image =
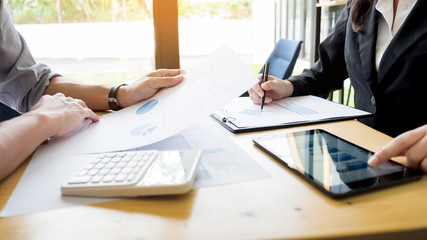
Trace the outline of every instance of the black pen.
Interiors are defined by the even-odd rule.
[[[268,62],[264,64],[262,79],[263,79],[263,83],[264,83],[268,80],[269,64]],[[266,93],[266,92],[264,89],[264,94],[262,98],[261,99],[261,112],[263,109],[264,104]]]

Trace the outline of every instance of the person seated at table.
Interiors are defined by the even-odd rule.
[[[129,85],[119,85],[115,86],[83,84],[63,77],[56,73],[52,72],[48,66],[35,62],[23,38],[16,30],[2,0],[0,0],[0,134],[0,181],[11,173],[40,145],[48,138],[62,136],[76,127],[85,119],[98,122],[98,117],[92,110],[116,110],[133,105],[156,94],[160,89],[174,86],[183,81],[185,72],[179,69],[159,70],[150,73]]]
[[[260,104],[266,90],[265,104],[285,97],[311,94],[326,97],[330,91],[341,87],[345,79],[350,78],[355,93],[354,97],[355,107],[373,113],[373,118],[358,120],[372,127],[391,136],[399,136],[373,156],[369,164],[377,165],[396,155],[405,154],[408,166],[419,167],[427,174],[427,115],[425,110],[422,106],[425,101],[425,91],[427,87],[427,73],[425,64],[427,59],[427,1],[407,0],[403,1],[395,0],[350,0],[328,37],[318,46],[319,58],[315,64],[298,76],[293,76],[286,80],[281,80],[269,75],[267,82],[263,84],[261,80],[248,91],[251,99],[255,104]]]

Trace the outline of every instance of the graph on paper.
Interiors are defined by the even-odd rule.
[[[291,97],[280,99],[264,105],[263,111],[259,105],[254,104],[250,98],[245,97],[237,98],[232,101],[214,114],[214,117],[221,119],[227,118],[234,127],[243,128],[251,128],[289,125],[294,124],[301,123],[318,122],[327,120],[348,118],[358,116],[368,116],[370,113],[343,105],[315,96],[300,96],[296,97]]]
[[[153,99],[144,104],[140,107],[137,109],[136,114],[140,115],[143,114],[144,114],[150,111],[158,104],[158,100],[157,99]]]
[[[150,123],[146,124],[144,124],[133,129],[130,133],[131,136],[143,136],[143,137],[148,135],[156,130],[157,126],[157,125]]]
[[[280,102],[278,103],[273,103],[274,105],[282,108],[293,113],[304,116],[305,115],[317,114],[320,113],[314,110],[303,106],[293,102],[286,102],[280,103]]]
[[[196,188],[226,184],[267,177],[269,175],[263,169],[239,147],[225,134],[221,133],[223,131],[218,131],[216,123],[211,119],[205,118],[197,125],[185,130],[179,134],[174,135],[162,141],[142,147],[129,150],[146,150],[155,149],[163,151],[173,150],[202,149],[202,159],[198,168],[196,180],[193,186]]]
[[[258,109],[254,110],[256,109],[245,109],[239,113],[249,115],[256,116],[260,116],[262,113],[263,112]]]

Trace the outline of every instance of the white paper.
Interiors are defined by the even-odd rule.
[[[222,184],[227,184],[258,179],[266,177],[270,175],[266,172],[241,149],[230,139],[231,133],[217,124],[212,118],[207,117],[197,124],[181,133],[171,137],[161,142],[136,149],[147,150],[152,149],[165,150],[198,149],[202,149],[202,159],[197,174],[196,180],[194,184],[194,188],[204,187]]]
[[[17,186],[0,214],[3,217],[23,214],[79,204],[91,204],[110,200],[112,199],[94,198],[62,197],[59,186],[69,177],[84,165],[74,155],[80,153],[89,153],[125,150],[148,145],[172,136],[195,124],[223,105],[249,88],[257,82],[256,78],[228,47],[223,47],[189,72],[182,83],[175,87],[162,90],[151,99],[114,113],[104,115],[99,122],[88,126],[83,122],[74,133],[61,138],[53,139],[46,145],[40,146],[33,155],[32,159]],[[247,156],[237,156],[242,152],[231,151],[231,145],[226,149],[222,146],[211,145],[212,148],[225,150],[217,152],[222,160],[248,159]],[[219,182],[231,182],[226,178],[222,178],[218,176]],[[245,178],[251,178],[250,171]]]
[[[236,98],[228,104],[224,106],[221,110],[216,112],[217,116],[225,117],[236,126],[241,128],[250,127],[274,126],[278,125],[295,123],[312,122],[324,120],[348,117],[357,116],[369,115],[370,113],[340,104],[315,96],[299,96],[286,98],[264,105],[263,110],[260,109],[260,105],[256,105],[248,98]]]
[[[68,149],[74,152],[89,153],[123,150],[138,147],[157,142],[175,134],[193,125],[203,117],[208,115],[248,89],[258,81],[246,66],[229,47],[224,46],[203,61],[186,74],[184,81],[175,87],[164,89],[151,98],[127,108],[101,117],[99,122],[92,124],[83,131],[81,131],[68,140]]]
[[[202,149],[202,160],[199,167],[193,188],[197,188],[253,180],[271,176],[229,138],[230,133],[207,116],[197,125],[167,139],[138,149],[178,150],[183,149]],[[70,176],[86,164],[78,158],[58,152],[61,148],[56,148],[52,151],[46,146],[42,146],[35,154],[14,191],[0,214],[1,218],[72,206],[92,204],[114,200],[114,198],[98,198],[61,196],[60,186]],[[61,144],[59,141],[53,144]]]

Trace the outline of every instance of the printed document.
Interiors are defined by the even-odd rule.
[[[164,140],[144,147],[136,148],[142,150],[149,149],[166,150],[202,149],[202,160],[197,171],[197,176],[192,188],[199,188],[260,179],[270,177],[268,173],[230,138],[230,132],[220,126],[211,117],[205,117],[194,126]],[[62,154],[59,149],[50,150],[43,145],[34,155],[22,177],[8,201],[0,213],[0,217],[7,217],[79,205],[86,205],[116,200],[118,198],[98,198],[61,196],[60,185],[70,176],[87,163],[71,156]]]
[[[228,122],[239,128],[258,128],[274,126],[282,126],[305,123],[317,122],[338,119],[353,118],[367,116],[371,115],[371,113],[360,110],[340,104],[315,96],[299,96],[286,98],[269,103],[264,106],[263,110],[260,109],[260,105],[256,105],[247,97],[236,98],[232,101],[224,106],[221,110],[215,112],[214,116],[224,122]]]
[[[163,89],[150,99],[113,113],[102,116],[99,122],[93,123],[67,140],[68,149],[75,152],[84,153],[92,153],[123,150],[138,147],[157,142],[173,135],[193,125],[203,117],[207,116],[251,87],[258,81],[256,77],[228,46],[224,46],[208,57],[186,74],[184,81],[175,87]]]

